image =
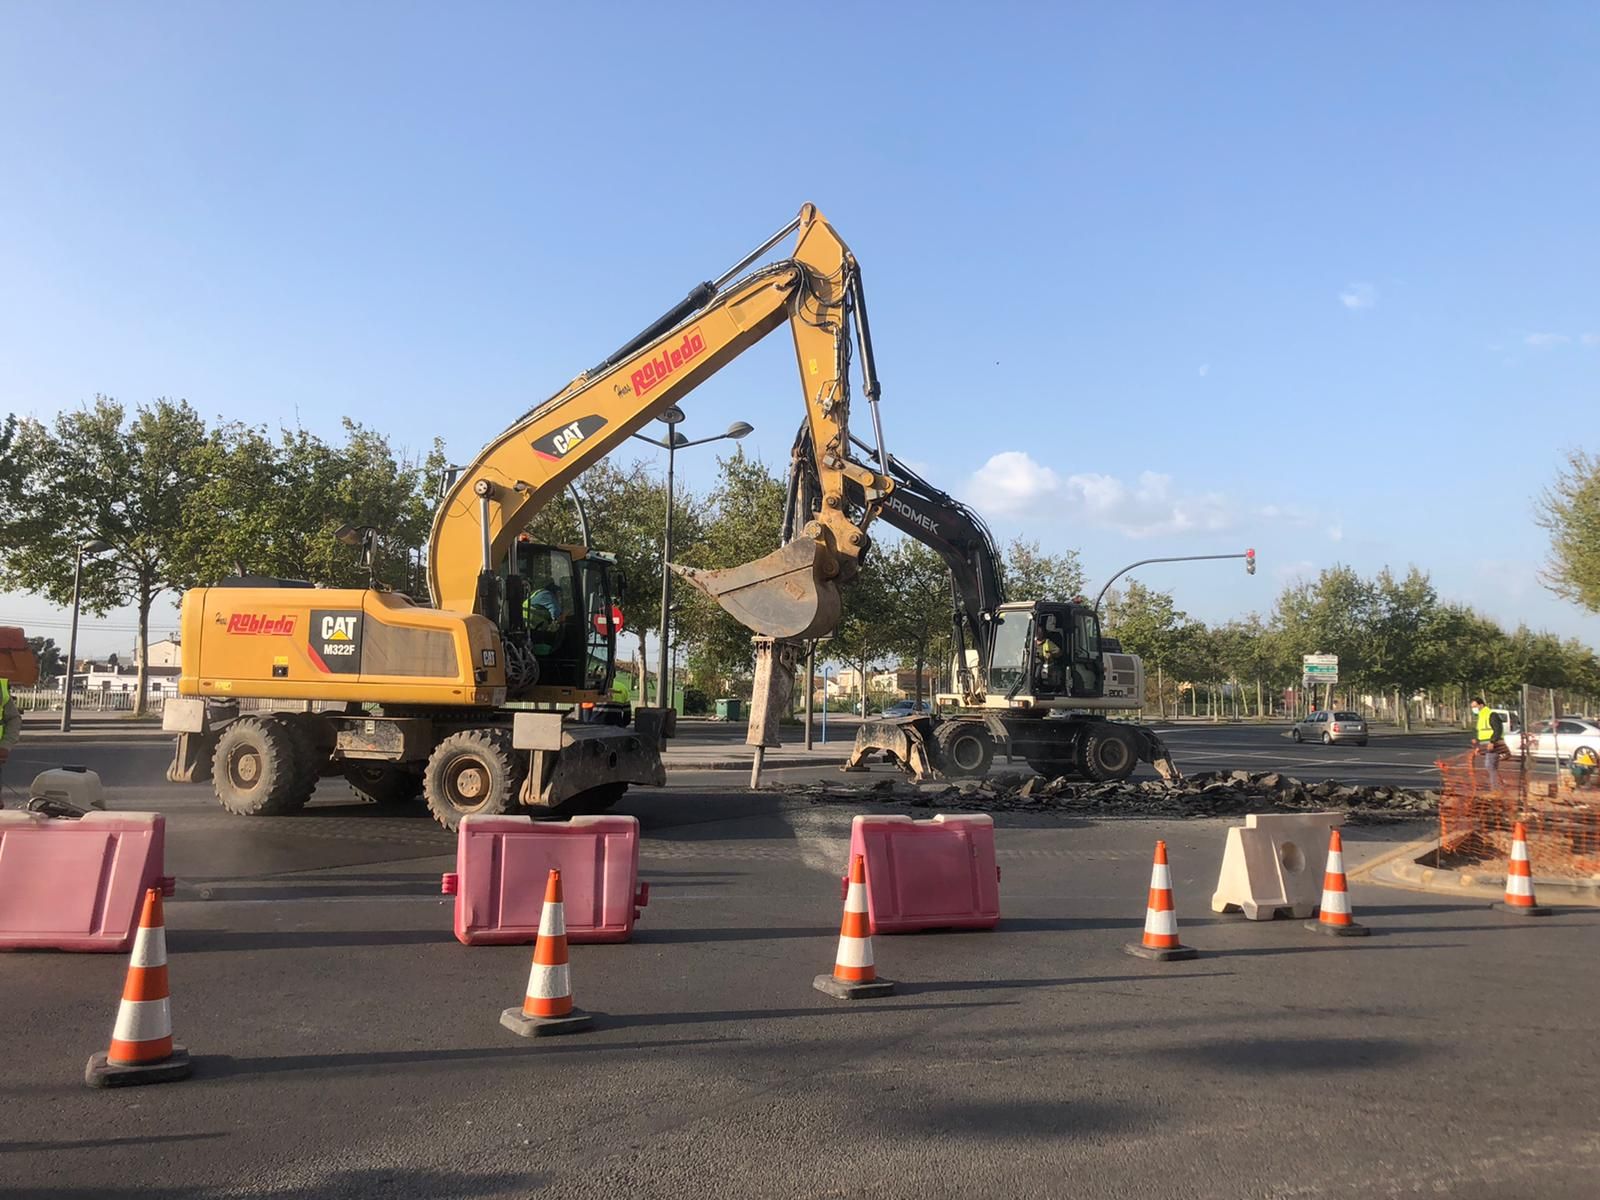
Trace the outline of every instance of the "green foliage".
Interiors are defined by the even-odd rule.
[[[51,637],[34,637],[26,637],[27,644],[37,657],[40,679],[47,679],[66,674],[64,652]]]
[[[188,508],[207,443],[204,422],[186,402],[161,399],[136,409],[130,418],[121,403],[99,395],[89,407],[59,415],[51,427],[30,419],[18,423],[7,451],[14,495],[29,497],[7,524],[0,545],[0,585],[41,594],[60,606],[71,605],[77,547],[93,539],[109,543],[110,551],[85,559],[81,586],[82,608],[97,615],[128,604],[137,608],[142,662],[152,604],[164,591],[185,587],[192,579],[192,561],[186,553]],[[145,670],[141,667],[135,713],[142,713],[146,702]]]
[[[1544,493],[1537,523],[1551,534],[1551,556],[1545,573],[1547,585],[1560,596],[1600,613],[1600,457],[1574,451],[1552,487]]]
[[[1066,601],[1081,593],[1084,586],[1085,576],[1076,549],[1057,555],[1042,554],[1038,541],[1016,538],[1006,546],[1000,566],[1004,596],[1011,601],[1028,601],[1041,600]]]
[[[699,537],[674,543],[684,548],[674,556],[683,564],[705,568],[727,568],[761,557],[779,548],[785,497],[784,483],[759,460],[747,456],[741,446],[719,461],[720,477],[704,502],[698,504]],[[697,684],[716,695],[747,694],[747,680],[754,663],[750,632],[713,601],[681,582],[673,591],[677,636],[690,646],[689,665]]]
[[[425,460],[393,450],[387,437],[346,418],[343,444],[331,444],[304,430],[281,430],[275,435],[264,428],[228,422],[206,436],[186,500],[179,550],[186,567],[183,586],[206,584],[240,573],[309,579],[322,586],[366,587],[370,577],[357,548],[339,542],[334,535],[342,526],[372,527],[377,538],[372,576],[382,587],[421,592],[419,548],[426,542],[433,511],[432,485],[443,465],[442,445],[436,440]]]

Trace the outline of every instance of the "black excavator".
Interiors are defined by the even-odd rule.
[[[935,697],[941,714],[864,721],[846,770],[878,752],[895,761],[914,778],[978,778],[987,773],[997,751],[1008,757],[1020,757],[1041,774],[1111,782],[1129,777],[1141,761],[1150,762],[1164,779],[1180,777],[1167,748],[1155,731],[1139,723],[1109,720],[1108,712],[1139,709],[1144,692],[1143,662],[1101,633],[1097,612],[1082,597],[1060,600],[1006,600],[992,535],[979,515],[887,453],[879,465],[895,486],[877,500],[880,519],[937,552],[951,571],[953,597],[951,691]],[[789,513],[813,512],[815,482],[810,478],[808,432],[802,428],[791,457]],[[846,504],[864,507],[869,498],[847,485]]]

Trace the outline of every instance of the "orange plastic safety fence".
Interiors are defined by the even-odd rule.
[[[1514,758],[1499,759],[1497,786],[1491,786],[1486,760],[1476,752],[1437,762],[1442,777],[1439,809],[1441,853],[1452,856],[1503,862],[1509,858],[1513,824],[1520,820],[1527,826],[1530,858],[1535,876],[1583,877],[1600,876],[1600,778],[1579,785],[1570,770],[1558,772]]]

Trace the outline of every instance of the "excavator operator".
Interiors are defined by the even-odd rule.
[[[1063,655],[1059,631],[1054,628],[1055,616],[1045,616],[1046,624],[1036,629],[1034,655],[1036,675],[1042,690],[1048,693],[1058,693],[1064,690]]]
[[[526,627],[533,638],[533,648],[537,654],[549,654],[561,640],[562,628],[562,612],[559,594],[550,578],[535,579],[535,586],[524,602],[523,613]]]

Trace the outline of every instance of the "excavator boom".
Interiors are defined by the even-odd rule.
[[[852,577],[868,544],[865,527],[876,506],[868,504],[853,520],[843,498],[847,483],[874,502],[893,485],[851,457],[848,419],[852,324],[861,343],[862,371],[870,402],[878,396],[863,312],[859,268],[849,250],[814,206],[806,205],[794,221],[716,281],[706,283],[625,346],[514,423],[484,448],[454,481],[437,511],[428,547],[429,586],[436,606],[463,612],[485,612],[484,586],[520,531],[572,480],[763,337],[787,323],[793,337],[820,487],[819,508],[796,539],[769,556],[725,571],[680,571],[757,634],[809,638],[831,631],[839,616],[838,585]],[[791,257],[740,273],[792,230],[798,236]]]

